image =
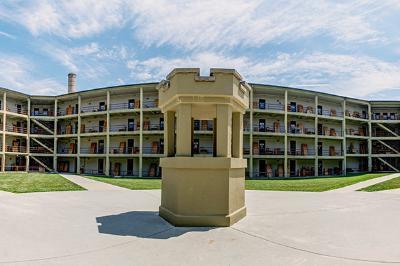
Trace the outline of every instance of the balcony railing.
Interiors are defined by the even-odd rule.
[[[18,146],[6,145],[6,152],[11,152],[22,153],[26,153],[27,151],[27,150],[26,146]]]
[[[321,111],[323,112],[319,112],[318,115],[333,117],[343,117],[343,112],[341,111],[337,111],[334,109],[328,110],[324,109],[324,110]]]
[[[341,150],[331,149],[323,149],[321,154],[319,151],[319,156],[342,156],[342,152]]]
[[[72,108],[68,110],[60,110],[57,112],[57,116],[73,115],[78,114],[78,110],[74,108]]]
[[[51,133],[47,131],[40,127],[38,127],[34,126],[36,127],[32,127],[30,128],[30,132],[31,134],[44,135],[52,135]]]
[[[110,126],[110,132],[120,132],[135,131],[139,130],[139,126],[138,128],[135,123],[135,125],[128,125],[124,124],[126,125],[114,125]]]
[[[163,154],[164,152],[163,148],[161,147],[144,147],[142,148],[143,150],[143,154]]]
[[[30,147],[30,152],[33,153],[39,153],[48,154],[52,154],[49,150],[43,147],[39,146],[32,146],[34,147]]]
[[[366,113],[362,113],[361,111],[361,113],[357,111],[353,111],[352,114],[350,111],[346,111],[345,113],[346,117],[355,118],[364,119],[368,119],[368,114]]]
[[[367,131],[363,129],[355,130],[357,129],[346,129],[346,135],[355,136],[364,136],[362,137],[368,136]]]
[[[368,154],[368,152],[367,148],[363,149],[356,148],[352,148],[348,147],[347,150],[347,154]]]
[[[243,147],[243,154],[245,155],[249,155],[250,153],[250,148],[248,147]]]
[[[158,108],[158,100],[151,100],[149,101],[143,101],[143,107],[144,109],[149,108]]]
[[[19,127],[11,125],[7,125],[6,130],[6,131],[10,132],[19,133],[26,134],[27,132],[27,128],[25,127]]]
[[[158,123],[148,123],[144,122],[143,126],[143,130],[146,131],[160,131],[164,130],[164,129],[163,125],[161,125]]]
[[[100,171],[97,169],[91,169],[81,168],[80,171],[82,174],[93,175],[105,175],[104,171]]]
[[[140,109],[140,106],[135,106],[135,104],[131,103],[111,103],[110,106],[110,110],[118,110],[135,109]]]
[[[277,104],[265,103],[265,104],[257,102],[254,102],[253,108],[255,109],[264,110],[266,109],[267,110],[284,111],[284,105],[282,104]]]
[[[54,116],[54,112],[51,110],[47,111],[31,111],[31,116]]]
[[[107,110],[107,106],[82,106],[81,109],[81,113],[96,112],[102,112]]]
[[[82,154],[105,154],[105,148],[84,148],[86,147],[82,148],[81,147],[80,152]]]
[[[276,133],[283,133],[285,132],[285,128],[282,126],[270,124],[271,125],[266,125],[263,127],[258,126],[260,125],[253,125],[253,131],[255,132],[259,132]]]
[[[106,127],[104,126],[91,126],[85,127],[87,126],[82,126],[81,129],[81,133],[101,133],[106,132]]]
[[[161,172],[157,169],[150,169],[148,170],[143,170],[142,173],[141,177],[155,178],[160,177],[161,177]]]
[[[28,112],[26,108],[24,107],[18,108],[20,107],[13,107],[15,106],[11,107],[7,106],[7,111],[14,113],[19,114],[27,115]]]
[[[60,148],[59,146],[57,153],[60,154],[76,154],[76,149],[66,148],[62,147]]]
[[[295,107],[288,104],[287,108],[288,112],[294,113],[298,113],[313,114],[315,113],[314,107],[310,106],[304,106],[300,104],[297,104]]]
[[[318,135],[321,136],[326,136],[337,137],[341,137],[342,135],[342,134],[341,130],[337,130],[332,128],[326,129],[327,130],[322,130],[322,132],[318,132]]]
[[[372,120],[400,120],[400,115],[397,113],[374,113],[372,116]]]
[[[298,149],[294,150],[288,149],[288,155],[293,156],[314,156],[315,154],[315,150],[313,149]]]
[[[273,148],[275,149],[266,148],[254,147],[253,150],[253,155],[284,155],[284,148]]]
[[[62,127],[58,129],[57,133],[58,135],[62,135],[77,134],[77,132],[76,128],[72,127],[70,128]]]
[[[22,166],[10,165],[12,166],[8,165],[6,166],[5,167],[5,171],[26,171],[26,166]]]
[[[278,172],[278,170],[274,171],[272,169],[269,171],[253,171],[252,179],[274,179],[283,178],[284,176],[283,169],[281,169],[281,173]]]
[[[302,134],[311,135],[315,134],[315,128],[290,128],[289,126],[287,133],[292,134]]]
[[[109,150],[110,154],[139,154],[140,152],[140,148],[138,147],[121,147],[113,146],[115,147],[110,147]]]

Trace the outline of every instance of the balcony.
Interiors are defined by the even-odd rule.
[[[322,109],[324,110],[318,110],[318,115],[323,116],[329,117],[333,117],[342,118],[343,116],[343,112],[339,111],[336,111],[336,109],[332,109],[328,110],[326,109]]]
[[[321,130],[318,130],[318,134],[319,136],[336,137],[340,137],[342,136],[342,132],[339,130],[337,130],[334,128],[323,127]]]
[[[105,148],[92,147],[88,148],[83,147],[83,148],[80,149],[80,153],[83,154],[105,154]]]
[[[301,104],[288,104],[287,107],[287,111],[290,113],[311,114],[309,115],[315,114],[315,112],[314,107],[310,106],[305,106]]]
[[[363,111],[360,113],[359,111],[355,111],[351,112],[348,110],[347,109],[345,113],[346,117],[350,118],[361,119],[368,119],[368,115],[367,112]]]
[[[284,154],[284,148],[276,148],[272,149],[268,148],[261,148],[258,146],[254,146],[253,149],[253,155],[262,155],[279,156],[283,156]]]
[[[164,128],[163,124],[157,123],[151,123],[148,121],[144,121],[143,126],[143,131],[163,131],[164,129]]]
[[[64,135],[77,134],[77,132],[76,128],[71,125],[67,125],[69,126],[59,128],[57,131],[57,134],[60,135]]]
[[[289,127],[287,133],[291,134],[306,135],[315,135],[315,128],[298,127]]]
[[[274,104],[268,103],[264,101],[255,101],[253,104],[253,109],[258,110],[266,110],[275,111],[279,111],[283,112],[284,110],[284,105],[279,103]]]
[[[263,126],[257,125],[253,125],[253,131],[256,132],[274,133],[285,133],[285,129],[284,127],[279,125],[279,123],[275,124],[276,123],[268,125]]]
[[[298,149],[294,150],[288,149],[288,155],[291,156],[313,156],[315,155],[315,151],[314,149],[302,148],[303,149]]]
[[[147,155],[152,154],[160,154],[158,155],[164,154],[164,150],[163,147],[158,146],[155,146],[151,147],[143,147],[143,151],[142,153]]]
[[[34,147],[30,147],[30,153],[48,154],[52,154],[49,150],[43,147],[39,146],[32,146]]]
[[[107,106],[105,105],[101,105],[99,106],[82,106],[81,109],[81,113],[100,112],[103,112],[107,110]]]
[[[139,154],[140,152],[140,148],[138,147],[126,147],[123,145],[119,145],[121,146],[113,146],[109,148],[109,153],[112,154],[127,154],[125,155],[132,154]]]
[[[110,132],[131,132],[138,131],[139,129],[139,128],[136,124],[134,125],[129,125],[123,124],[125,125],[114,125],[110,127]]]
[[[87,127],[83,124],[82,123],[81,129],[81,133],[106,133],[106,127],[104,126],[89,126]]]
[[[158,99],[153,100],[143,101],[143,109],[158,108]]]
[[[64,110],[58,110],[57,115],[58,116],[75,115],[79,114],[78,113],[78,112],[77,108],[75,108],[71,106],[68,107]]]
[[[72,147],[58,147],[58,149],[57,153],[60,154],[77,154],[75,145],[71,143]]]
[[[140,107],[137,103],[136,105],[133,103],[111,103],[110,106],[110,111],[121,110],[125,110],[140,109]]]
[[[397,113],[388,112],[382,113],[377,113],[379,112],[372,114],[372,120],[385,120],[387,121],[400,120],[400,115]]]
[[[28,114],[27,108],[20,106],[15,106],[11,107],[7,106],[7,111],[12,113],[26,115]]]
[[[360,128],[358,130],[356,129],[346,129],[346,135],[349,136],[367,137],[368,137],[366,129]]]
[[[9,145],[6,145],[6,152],[23,153],[27,153],[27,149],[26,146]]]
[[[334,148],[330,148],[328,149],[323,149],[322,152],[319,152],[318,156],[342,156],[343,154],[341,150],[339,150],[339,151]]]
[[[355,148],[349,147],[347,148],[347,152],[348,156],[350,153],[350,155],[354,154],[357,155],[362,154],[367,155],[368,153],[367,147],[363,148]]]
[[[35,116],[46,117],[54,116],[54,112],[51,110],[43,110],[41,111],[37,110],[33,110],[35,111],[31,111],[31,116]]]
[[[18,133],[22,134],[26,134],[27,132],[27,128],[25,127],[20,127],[12,125],[7,125],[6,130],[8,132]]]

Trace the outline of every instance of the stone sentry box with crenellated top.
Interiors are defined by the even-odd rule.
[[[160,216],[176,226],[230,226],[246,215],[245,198],[245,169],[247,165],[247,160],[243,158],[243,115],[249,104],[249,95],[251,88],[242,78],[238,72],[232,69],[210,69],[210,76],[200,76],[200,70],[196,68],[174,69],[158,86],[159,96],[159,106],[164,114],[164,140],[165,158],[161,158],[160,163],[162,170],[162,192],[161,205],[159,209]],[[194,120],[213,120],[213,157],[193,157],[193,128]]]

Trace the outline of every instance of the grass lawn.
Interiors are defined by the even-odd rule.
[[[161,179],[139,178],[121,178],[102,176],[84,176],[87,178],[102,182],[103,182],[118,186],[133,190],[158,189],[161,189]]]
[[[343,177],[323,177],[300,179],[296,178],[275,180],[246,180],[246,189],[251,190],[264,190],[287,191],[300,191],[319,192],[326,191],[347,186],[363,181],[378,177],[385,175],[386,174],[353,174]]]
[[[395,189],[400,189],[400,177],[397,177],[392,179],[364,188],[363,188],[358,191],[365,191],[370,192]]]
[[[316,178],[296,179],[264,180],[246,180],[246,189],[251,190],[266,190],[289,191],[303,191],[318,192],[330,190],[354,184],[359,182],[386,175],[384,174],[353,174],[345,177],[326,177]],[[161,189],[161,179],[135,178],[117,178],[102,176],[86,176],[87,178],[134,190],[145,189]]]
[[[33,173],[5,173],[0,175],[0,190],[9,192],[18,193],[38,192],[59,191],[68,191],[85,190],[85,189],[73,183],[57,174]]]

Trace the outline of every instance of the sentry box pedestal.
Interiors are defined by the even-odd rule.
[[[245,169],[247,165],[247,160],[243,158],[243,115],[248,107],[250,87],[242,78],[239,73],[232,69],[210,69],[210,76],[200,76],[200,69],[175,69],[158,85],[159,95],[159,106],[164,114],[164,147],[167,157],[159,159],[162,170],[162,195],[159,215],[175,226],[229,226],[238,221],[246,215],[245,198]],[[208,143],[202,145],[199,141],[199,134],[208,135]]]

